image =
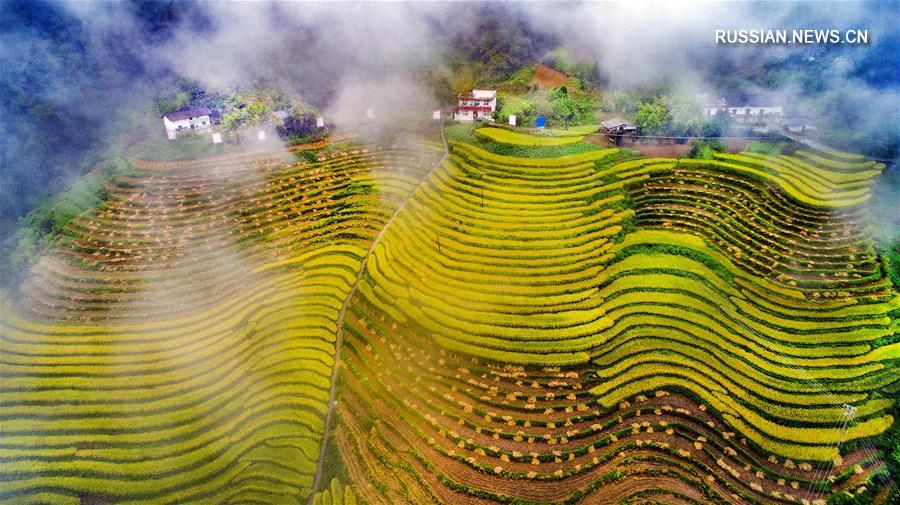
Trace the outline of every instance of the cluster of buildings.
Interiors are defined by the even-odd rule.
[[[712,118],[726,116],[735,121],[743,124],[764,123],[768,125],[775,124],[792,133],[805,133],[817,129],[801,118],[785,118],[782,104],[772,96],[757,94],[725,96],[710,99],[709,95],[698,95],[697,99],[701,105],[704,116]],[[469,92],[460,93],[457,97],[457,105],[451,113],[451,119],[462,122],[493,121],[493,115],[497,110],[497,91],[493,89],[474,89]],[[176,139],[180,131],[205,130],[213,126],[215,119],[208,107],[192,107],[181,110],[167,113],[163,117],[163,123],[169,139]],[[624,140],[636,138],[640,133],[639,126],[622,118],[614,118],[601,122],[602,130],[614,143],[619,144]],[[284,121],[286,127],[289,121],[300,122],[304,124],[290,125],[303,129],[312,128],[312,124],[307,124],[305,119],[288,119],[288,112],[277,110],[274,114]],[[316,128],[325,127],[322,118],[317,118]],[[435,111],[435,117],[440,118],[440,111]],[[371,119],[372,115],[371,109],[366,112]],[[516,120],[511,119],[511,125]]]
[[[164,114],[162,120],[168,139],[175,140],[184,132],[195,131],[208,131],[215,125],[219,124],[219,117],[213,114],[209,108],[204,106],[194,106]],[[280,128],[290,133],[307,135],[326,127],[324,118],[309,114],[294,116],[284,110],[277,110],[272,113],[273,118],[280,120]],[[222,143],[221,133],[212,132],[213,143]],[[260,129],[257,133],[258,140],[265,140],[265,131]]]
[[[753,95],[733,95],[710,99],[708,95],[700,95],[696,97],[702,108],[704,116],[712,119],[726,117],[740,124],[753,125],[762,125],[761,130],[779,127],[788,133],[805,134],[817,130],[816,126],[809,123],[806,119],[797,117],[789,118],[785,117],[783,104],[775,97],[761,94]],[[623,141],[634,140],[641,134],[638,126],[622,118],[615,118],[601,122],[602,132],[606,134],[610,141],[619,146]]]
[[[711,101],[708,95],[700,95],[698,98],[706,116],[716,116],[727,115],[738,122],[747,123],[781,119],[784,114],[783,107],[775,97],[760,94],[740,95],[723,96]]]
[[[713,117],[725,115],[739,123],[765,123],[769,125],[776,125],[789,132],[801,134],[816,131],[818,128],[802,117],[785,117],[783,106],[778,98],[763,94],[721,96],[714,100],[710,100],[708,95],[699,95],[698,98],[701,102],[704,115]]]

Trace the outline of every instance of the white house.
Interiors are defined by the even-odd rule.
[[[764,121],[770,119],[780,119],[783,115],[783,106],[777,100],[765,95],[754,95],[723,97],[710,101],[705,94],[699,97],[705,115],[714,116],[721,114],[727,115],[740,122],[751,122]]]
[[[496,90],[490,90],[474,89],[469,93],[462,93],[458,95],[458,105],[454,110],[454,119],[459,121],[470,122],[485,119],[492,121],[492,113],[496,111],[497,100],[497,95]]]
[[[698,95],[697,100],[701,105],[705,115],[714,116],[720,113],[725,113],[728,105],[724,97],[720,97],[711,101],[708,95]]]
[[[179,131],[206,129],[211,126],[210,110],[205,107],[194,107],[167,113],[162,117],[167,134],[169,139],[175,139]]]

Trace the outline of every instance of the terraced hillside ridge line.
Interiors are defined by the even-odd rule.
[[[4,291],[0,334],[0,501],[20,503],[179,503],[247,501],[275,503],[303,499],[311,493],[325,423],[338,315],[368,248],[394,210],[444,152],[438,143],[375,149],[361,145],[333,148],[316,163],[285,163],[281,158],[199,160],[153,169],[114,181],[109,204],[71,223],[59,247],[35,266],[15,300]]]
[[[440,133],[445,155],[440,160],[433,162],[431,167],[413,188],[407,193],[405,198],[401,201],[374,239],[365,255],[361,259],[356,277],[341,307],[338,318],[335,345],[334,361],[329,390],[329,399],[325,421],[325,435],[322,440],[314,482],[312,488],[315,492],[318,488],[321,480],[324,467],[328,439],[327,435],[330,431],[331,422],[337,394],[337,383],[341,353],[341,346],[343,338],[346,313],[350,302],[356,291],[362,278],[369,258],[381,240],[387,230],[408,201],[410,196],[421,186],[430,174],[437,170],[446,161],[449,149],[442,129]]]
[[[334,436],[357,492],[366,503],[613,503],[623,500],[687,503],[822,503],[833,492],[856,489],[884,466],[865,444],[892,426],[900,344],[892,343],[900,301],[880,277],[867,286],[840,286],[850,293],[832,297],[818,286],[759,275],[737,254],[697,226],[674,227],[644,219],[640,188],[664,185],[673,172],[689,176],[674,160],[614,160],[614,150],[599,158],[532,159],[504,157],[461,143],[452,145],[448,163],[418,187],[374,249],[346,314],[343,357],[344,383]],[[802,233],[807,222],[829,223],[822,208],[808,206],[783,193],[773,179],[726,172],[729,182],[715,182],[721,171],[708,169],[705,192],[691,193],[677,203],[686,209],[725,206],[729,197],[746,206],[752,195],[761,210],[796,220],[771,234]],[[855,420],[842,431],[844,403],[856,407]],[[847,264],[869,261],[860,253]],[[840,454],[834,443],[840,436],[845,444]],[[718,194],[713,187],[732,183]],[[866,244],[861,235],[849,243]]]
[[[484,127],[475,130],[477,134],[499,143],[509,144],[523,146],[554,146],[574,143],[583,140],[583,136],[579,135],[562,136],[558,135],[531,135],[517,132],[501,128],[491,127]]]

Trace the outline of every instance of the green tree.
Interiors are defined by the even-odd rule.
[[[451,87],[454,94],[454,98],[460,94],[471,91],[475,86],[477,81],[474,72],[471,67],[463,67],[453,78]]]
[[[253,101],[228,113],[223,116],[220,129],[225,133],[229,135],[236,135],[241,129],[259,124],[261,119],[268,116],[270,112],[270,108],[267,103],[260,101]]]
[[[722,123],[715,121],[710,121],[703,123],[701,129],[701,135],[704,137],[718,137],[722,136]]]
[[[568,93],[565,87],[561,88],[550,93],[550,101],[552,116],[557,119],[561,120],[568,124],[568,122],[576,120],[579,116],[580,110],[579,104]]]
[[[726,151],[724,145],[720,142],[716,140],[694,140],[691,144],[691,148],[688,157],[696,159],[706,159],[704,160],[712,159],[717,153]]]
[[[655,135],[659,135],[666,134],[670,128],[672,123],[672,114],[669,102],[666,97],[661,97],[656,99],[651,103],[644,102],[635,114],[635,122],[641,129],[642,134]]]
[[[686,99],[683,95],[675,95],[668,99],[670,113],[672,118],[671,125],[668,129],[670,134],[675,136],[682,137],[676,141],[682,143],[686,141],[685,137],[691,137],[700,135],[704,117],[702,108],[693,100]]]

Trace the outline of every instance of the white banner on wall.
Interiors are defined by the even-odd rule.
[[[370,109],[366,109],[366,117],[369,119],[373,119],[375,118],[375,114],[373,109],[369,108]]]
[[[212,141],[214,144],[218,144],[222,143],[222,134],[217,132],[213,132],[215,133],[212,133]]]
[[[325,122],[324,117],[317,117],[316,122],[316,126],[319,128],[324,128],[325,126]]]
[[[432,118],[436,120],[442,119],[441,118],[441,111],[439,110],[434,110],[432,113]]]
[[[516,126],[516,121],[517,119],[515,115],[510,115],[509,118],[509,125]]]
[[[259,130],[257,134],[257,139],[261,141],[266,139],[266,136],[265,131],[261,130]]]

